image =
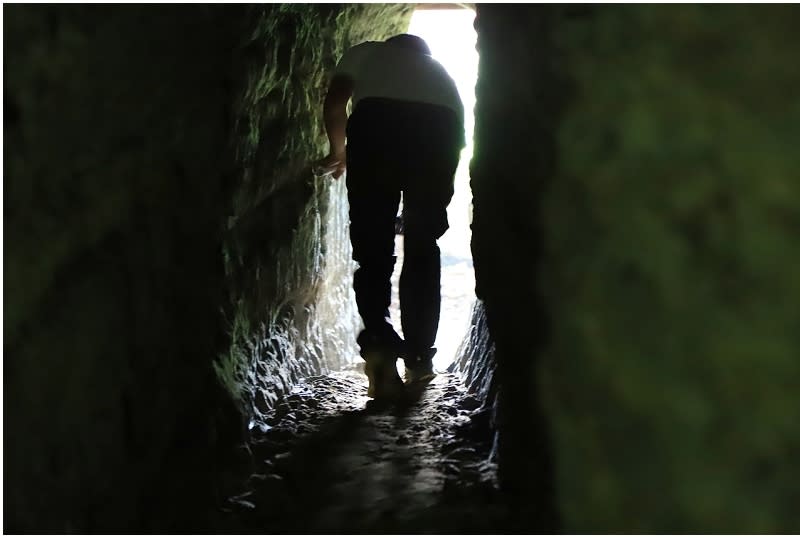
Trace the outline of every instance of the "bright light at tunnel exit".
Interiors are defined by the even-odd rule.
[[[419,9],[414,12],[407,32],[423,38],[431,48],[432,56],[443,65],[455,82],[464,105],[467,145],[462,152],[459,166],[455,179],[455,192],[448,209],[449,229],[439,241],[442,259],[441,293],[442,297],[440,324],[436,344],[438,351],[433,363],[437,369],[444,370],[453,362],[456,352],[466,333],[474,300],[474,277],[470,243],[471,204],[472,196],[469,184],[469,162],[472,156],[472,143],[474,123],[475,87],[478,69],[478,54],[476,50],[477,35],[473,27],[475,12],[469,9]],[[395,325],[399,329],[399,316],[397,291],[399,263],[393,276],[394,288],[392,315]],[[401,247],[398,240],[398,252]]]

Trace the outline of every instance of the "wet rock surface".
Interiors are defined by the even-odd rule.
[[[380,405],[366,397],[366,377],[354,371],[306,379],[270,414],[268,431],[258,433],[249,447],[253,470],[240,494],[229,498],[222,510],[221,526],[228,532],[329,533],[476,533],[503,532],[510,524],[496,484],[495,466],[490,461],[493,440],[479,403],[453,374],[440,374],[427,385],[410,389],[408,401],[394,405]]]

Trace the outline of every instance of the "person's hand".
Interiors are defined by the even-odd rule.
[[[314,165],[314,173],[321,176],[330,173],[334,179],[338,179],[345,171],[346,167],[346,158],[344,154],[335,154],[331,153],[324,158],[318,161]]]

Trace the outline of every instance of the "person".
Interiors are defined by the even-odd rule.
[[[353,283],[357,306],[364,325],[357,339],[369,381],[368,397],[393,398],[401,395],[404,387],[395,367],[398,358],[404,359],[406,384],[434,378],[433,360],[440,313],[440,252],[436,241],[448,228],[446,209],[453,195],[454,177],[461,151],[465,145],[463,105],[454,82],[442,65],[432,58],[427,42],[416,36],[401,33],[382,42],[364,42],[345,52],[334,72],[324,101],[324,120],[330,147],[328,155],[316,164],[337,179],[345,172],[350,214],[350,234],[354,260],[358,263]],[[396,218],[401,194],[403,198],[404,259],[399,285],[402,340],[390,320],[391,278],[396,260],[394,248]],[[347,118],[347,102],[352,98],[352,114]]]

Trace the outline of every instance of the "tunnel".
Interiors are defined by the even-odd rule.
[[[389,4],[79,5],[3,5],[4,133],[3,531],[10,533],[394,534],[439,533],[797,533],[800,465],[800,278],[797,234],[800,229],[800,128],[797,5]],[[345,183],[314,173],[312,163],[327,151],[321,108],[333,70],[346,49],[407,31],[416,9],[474,13],[478,60],[472,152],[465,160],[470,219],[456,226],[469,234],[474,299],[458,307],[464,331],[446,338],[454,353],[435,380],[405,408],[375,409],[368,400],[355,338],[361,324],[352,297],[352,262]]]

